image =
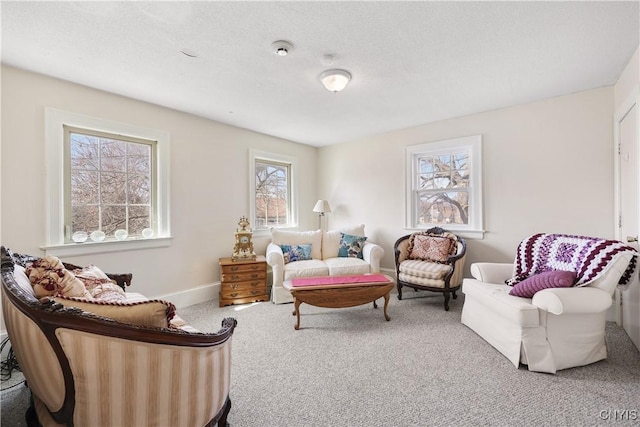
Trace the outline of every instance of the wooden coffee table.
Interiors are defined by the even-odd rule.
[[[297,321],[294,327],[297,331],[300,326],[300,306],[303,302],[314,306],[330,308],[336,308],[351,307],[373,302],[374,308],[377,308],[376,300],[384,296],[385,301],[383,311],[386,321],[390,320],[387,310],[391,291],[395,284],[392,278],[385,275],[376,274],[371,276],[377,281],[367,281],[367,275],[347,276],[341,276],[345,283],[318,284],[310,285],[294,286],[290,280],[284,282],[283,286],[291,292],[294,298],[294,308],[293,315],[297,316]]]

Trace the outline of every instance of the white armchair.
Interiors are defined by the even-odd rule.
[[[508,295],[512,287],[505,284],[505,280],[510,279],[514,272],[514,264],[475,263],[471,265],[472,278],[464,279],[462,291],[465,295],[461,321],[503,354],[517,367],[522,363],[531,371],[554,373],[558,370],[589,364],[607,358],[605,339],[606,310],[612,305],[612,295],[621,277],[628,272],[628,267],[634,255],[630,252],[621,252],[612,258],[597,278],[581,287],[551,288],[538,291],[530,298]]]

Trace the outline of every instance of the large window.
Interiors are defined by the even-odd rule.
[[[69,167],[65,167],[65,223],[69,228],[65,241],[69,242],[74,233],[81,232],[89,233],[96,230],[104,232],[107,239],[114,238],[138,238],[155,234],[154,227],[155,199],[153,190],[156,181],[153,172],[156,168],[156,149],[157,141],[148,140],[65,126],[65,160],[69,162]]]
[[[440,226],[446,229],[476,237],[482,237],[481,152],[481,136],[474,136],[407,147],[407,227],[413,229],[425,229],[435,226]]]
[[[295,191],[294,182],[295,160],[287,157],[252,150],[250,154],[251,160],[251,206],[253,227],[258,230],[262,229],[291,227],[296,225]]]
[[[47,154],[47,202],[48,210],[44,251],[51,250],[60,256],[167,246],[170,242],[169,209],[169,134],[165,132],[54,109],[46,108],[45,113],[45,138]],[[79,234],[85,232],[89,237],[94,231],[94,240],[90,237],[83,243],[77,243]]]

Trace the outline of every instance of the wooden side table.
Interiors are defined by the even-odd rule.
[[[221,269],[221,288],[219,296],[219,303],[220,307],[234,304],[241,304],[259,301],[268,301],[269,297],[267,287],[267,275],[266,258],[263,256],[257,256],[255,260],[243,260],[233,261],[231,257],[220,258],[219,262]]]

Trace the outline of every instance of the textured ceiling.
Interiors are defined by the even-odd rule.
[[[332,144],[445,119],[614,84],[639,43],[639,2],[200,2],[1,2],[2,59],[4,63],[205,117],[251,130],[315,146]],[[330,93],[319,83],[319,75],[328,68],[345,68],[354,78],[342,93]],[[282,39],[290,41],[296,47],[286,58],[272,54],[271,42]],[[325,54],[336,56],[331,67],[321,63]],[[184,48],[199,54],[195,59],[182,54]]]

